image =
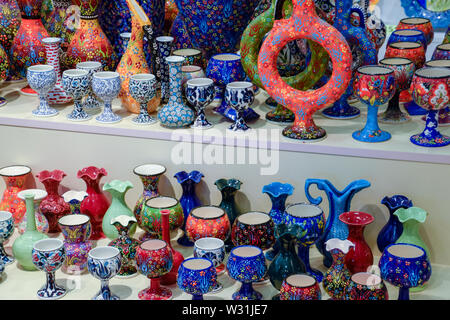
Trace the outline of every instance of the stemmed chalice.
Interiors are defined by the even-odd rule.
[[[227,84],[225,91],[225,97],[226,103],[230,105],[235,110],[237,115],[235,121],[229,128],[230,130],[235,131],[245,131],[251,128],[245,123],[244,115],[246,108],[250,106],[254,101],[254,90],[252,82],[242,81],[236,81]]]
[[[64,91],[70,96],[74,99],[74,108],[71,113],[67,115],[67,119],[73,121],[84,121],[88,120],[92,118],[92,116],[85,112],[83,108],[82,98],[88,94],[90,89],[90,79],[88,70],[74,69],[70,69],[63,72],[62,77],[62,86]]]
[[[212,124],[206,119],[205,113],[205,109],[214,99],[215,95],[215,91],[214,80],[207,78],[194,78],[196,79],[191,79],[186,82],[186,88],[185,92],[186,98],[189,103],[194,106],[197,111],[197,116],[194,122],[191,126],[191,128],[206,129],[211,128]]]
[[[156,121],[153,117],[149,115],[148,110],[148,105],[149,101],[155,97],[156,93],[156,79],[155,75],[146,73],[136,74],[130,77],[129,86],[129,90],[130,94],[136,101],[140,103],[140,111],[139,115],[132,120],[135,123],[141,125],[147,125],[155,123]]]

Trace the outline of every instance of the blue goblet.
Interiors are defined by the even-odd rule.
[[[89,91],[87,96],[84,102],[84,109],[89,110],[97,109],[100,108],[100,103],[93,93],[92,90],[92,77],[95,72],[99,72],[102,71],[103,66],[100,62],[96,61],[84,61],[86,62],[81,62],[76,65],[77,70],[78,69],[87,70],[89,73]]]
[[[184,260],[180,265],[178,270],[177,283],[180,289],[193,296],[192,300],[203,300],[203,295],[213,290],[214,287],[217,282],[217,275],[216,270],[212,262],[205,258],[199,258],[195,257]]]
[[[7,265],[7,264],[11,264],[15,259],[7,255],[4,248],[3,243],[11,237],[14,232],[14,221],[13,217],[11,213],[7,211],[0,211],[0,264]]]
[[[399,29],[392,32],[388,39],[387,45],[397,42],[416,42],[422,44],[426,52],[427,46],[427,40],[424,33],[420,30],[416,29]]]
[[[104,108],[102,114],[96,117],[96,121],[103,123],[115,123],[121,121],[121,117],[112,112],[112,100],[117,97],[120,92],[121,88],[121,81],[119,73],[115,72],[102,71],[100,72],[94,73],[92,80],[92,90],[100,99],[104,101]]]
[[[45,65],[39,64],[28,67],[27,72],[27,80],[30,87],[38,93],[40,102],[38,108],[32,111],[33,115],[41,117],[48,117],[57,115],[59,112],[55,109],[50,106],[48,100],[48,93],[55,85],[57,80],[57,76],[54,67],[50,65]]]
[[[211,128],[212,125],[206,118],[204,109],[214,100],[215,93],[215,89],[213,80],[206,78],[197,78],[195,79],[191,79],[186,82],[186,88],[185,93],[187,101],[197,110],[197,116],[194,122],[191,126],[191,128],[206,129]]]
[[[194,245],[194,257],[205,258],[211,261],[216,269],[217,275],[221,274],[225,271],[225,267],[223,263],[225,256],[225,244],[223,240],[217,238],[211,237],[204,237],[196,241]],[[213,287],[212,292],[219,292],[223,287],[217,280]]]
[[[235,81],[227,84],[225,91],[225,100],[236,112],[235,122],[229,127],[229,130],[236,131],[245,131],[251,128],[246,124],[244,117],[245,110],[254,102],[254,90],[252,82],[240,81]]]
[[[146,125],[156,123],[156,121],[153,117],[149,115],[147,108],[148,106],[148,102],[155,97],[156,93],[156,77],[152,74],[144,74],[137,74],[130,77],[129,84],[129,90],[130,94],[136,101],[140,103],[140,111],[139,115],[132,120],[135,124]]]
[[[73,98],[74,102],[74,108],[72,112],[67,115],[67,119],[73,121],[84,121],[88,120],[92,118],[92,116],[86,113],[83,108],[82,99],[85,96],[89,93],[90,83],[90,79],[88,70],[74,69],[70,69],[63,72],[62,77],[62,86],[64,90],[67,94]]]

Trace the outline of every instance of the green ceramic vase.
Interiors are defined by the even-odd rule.
[[[13,254],[19,264],[26,270],[30,271],[37,270],[35,266],[32,261],[32,250],[35,242],[44,239],[48,238],[48,236],[44,234],[37,231],[36,224],[34,202],[34,195],[30,194],[25,194],[26,211],[27,223],[26,231],[14,241],[12,249],[13,249]]]
[[[111,204],[105,214],[102,221],[102,229],[104,233],[109,239],[113,240],[119,237],[119,234],[115,226],[111,224],[111,219],[115,218],[121,215],[126,215],[134,218],[134,215],[130,208],[127,205],[125,201],[125,194],[129,189],[133,188],[133,184],[129,181],[114,180],[103,185],[103,190],[107,191],[111,194],[112,198]],[[136,223],[129,229],[129,236],[132,237],[136,230]]]

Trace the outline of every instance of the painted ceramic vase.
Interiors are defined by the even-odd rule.
[[[111,224],[111,220],[121,215],[126,215],[133,218],[133,213],[127,205],[125,201],[125,195],[128,190],[134,187],[130,181],[112,180],[111,182],[104,184],[103,191],[108,191],[111,195],[112,198],[111,203],[108,209],[103,216],[102,227],[103,232],[111,241],[119,237],[119,233],[115,226]],[[129,231],[129,235],[133,236],[136,230],[136,225],[133,225]]]
[[[88,196],[87,192],[83,191],[79,191],[71,190],[66,192],[61,196],[63,197],[65,202],[69,204],[71,212],[71,214],[81,214],[81,202]]]
[[[57,78],[55,86],[48,92],[48,100],[50,104],[65,104],[71,101],[73,99],[65,90],[62,85],[61,71],[60,62],[60,54],[62,39],[55,37],[42,38],[42,43],[44,44],[46,56],[46,64],[53,66],[56,73]]]
[[[26,206],[27,224],[27,228],[25,232],[17,238],[15,240],[12,247],[13,255],[17,262],[24,270],[30,271],[37,270],[32,260],[32,251],[34,243],[40,240],[48,238],[48,236],[44,234],[37,231],[35,219],[32,219],[35,217],[34,204],[34,194],[26,194],[25,197]]]
[[[179,56],[181,56],[185,58],[184,63],[185,67],[187,65],[201,66],[199,67],[204,68],[206,67],[206,63],[203,59],[201,51],[197,49],[191,48],[185,48],[181,49],[173,50],[172,55]]]
[[[338,219],[341,213],[350,211],[351,201],[356,193],[371,186],[370,182],[363,180],[356,180],[351,183],[342,190],[338,190],[332,185],[330,181],[323,179],[307,179],[305,182],[305,193],[308,200],[311,204],[318,205],[322,202],[322,197],[313,198],[310,193],[309,189],[311,185],[316,185],[318,189],[324,191],[327,196],[329,205],[329,213],[326,221],[325,228],[323,233],[316,242],[316,246],[319,251],[324,257],[323,265],[329,268],[332,262],[332,258],[326,247],[325,242],[333,238],[337,238],[343,240],[347,239],[348,233],[348,226]]]
[[[11,48],[11,59],[17,72],[24,78],[28,67],[39,64],[45,64],[45,48],[41,40],[49,36],[41,20],[40,11],[43,0],[18,0],[17,3],[19,5],[22,17],[20,27],[15,36]],[[28,89],[24,93],[36,94]]]
[[[2,82],[8,78],[9,76],[9,59],[7,54],[3,47],[0,44],[0,81]],[[0,107],[1,107],[7,104],[7,99],[1,96],[0,97]]]
[[[231,231],[231,226],[230,221],[224,209],[214,206],[208,205],[210,206],[203,206],[195,208],[191,211],[186,221],[186,232],[189,239],[193,242],[205,237],[214,237],[225,241],[229,238]]]
[[[82,101],[83,97],[88,94],[91,83],[88,70],[76,69],[70,69],[63,72],[62,81],[62,87],[66,93],[74,99],[74,107],[71,113],[67,114],[67,119],[71,121],[84,121],[89,120],[93,117],[85,111]]]
[[[17,225],[22,219],[25,215],[26,209],[25,203],[18,197],[18,193],[24,190],[27,177],[27,175],[31,173],[31,168],[27,166],[17,165],[19,166],[12,166],[4,167],[0,169],[0,176],[4,179],[5,187],[0,204],[0,211],[7,211],[12,213],[14,218],[14,223]]]
[[[48,222],[45,216],[41,212],[39,208],[41,201],[47,196],[47,192],[45,190],[37,189],[25,189],[27,190],[20,191],[17,195],[23,202],[25,205],[25,194],[34,194],[34,202],[35,218],[37,230],[42,233],[47,233],[49,228]],[[25,214],[17,227],[19,233],[22,234],[26,231],[27,223],[27,217]]]
[[[27,68],[27,76],[26,76],[29,86],[38,93],[39,99],[39,104],[37,108],[32,111],[32,115],[40,117],[49,117],[57,115],[59,113],[55,108],[50,107],[47,93],[53,88],[56,83],[57,77],[54,67],[49,65],[45,65],[37,64]]]
[[[391,244],[395,243],[402,233],[403,231],[403,226],[396,215],[393,214],[397,209],[402,208],[406,209],[413,206],[413,202],[406,197],[402,195],[395,195],[391,197],[384,197],[380,203],[384,205],[388,208],[389,214],[389,218],[385,226],[381,230],[377,238],[377,245],[380,252],[383,252],[386,247]]]
[[[66,254],[66,258],[63,269],[66,273],[73,274],[79,274],[84,273],[87,269],[88,252],[93,248],[93,244],[89,239],[91,231],[90,219],[87,215],[79,214],[69,214],[59,219],[58,223],[64,237],[64,246]]]
[[[170,89],[169,66],[166,58],[171,55],[174,38],[170,36],[161,36],[155,38],[156,46],[157,44],[158,55],[156,75],[157,82],[160,83],[161,97],[161,105],[167,103],[170,97]]]
[[[155,123],[156,121],[153,117],[149,115],[147,108],[148,102],[156,96],[156,82],[154,74],[144,73],[131,75],[129,79],[129,86],[128,88],[130,96],[137,102],[140,104],[140,108],[139,115],[131,120],[136,124],[141,125],[147,125]]]
[[[160,286],[160,277],[166,274],[171,270],[173,263],[173,258],[172,253],[165,241],[156,239],[152,239],[144,242],[139,245],[137,249],[136,259],[139,270],[142,274],[149,278],[151,283],[150,287],[142,290],[138,294],[139,299],[144,300],[167,300],[172,298],[172,291],[168,288]]]
[[[286,200],[289,195],[292,195],[294,188],[291,184],[285,183],[285,184],[278,182],[274,182],[264,186],[262,192],[268,195],[271,201],[272,206],[269,212],[269,215],[272,219],[275,225],[281,224],[284,220],[284,215],[286,207]]]
[[[94,94],[92,90],[92,78],[94,73],[97,72],[102,71],[102,65],[100,62],[96,61],[84,61],[86,62],[81,62],[76,65],[77,70],[78,69],[87,70],[89,73],[89,92],[84,101],[84,108],[87,110],[97,109],[100,108],[100,103]]]
[[[94,74],[92,78],[92,89],[94,94],[102,100],[103,100],[104,104],[103,112],[95,118],[97,122],[110,124],[120,122],[122,117],[113,112],[112,107],[112,101],[119,95],[121,88],[121,83],[120,74],[116,72],[101,71]]]
[[[193,47],[202,50],[205,58],[209,59],[213,54],[227,52],[234,52],[238,50],[242,33],[250,20],[255,9],[259,2],[255,0],[248,1],[240,0],[225,1],[219,0],[215,0],[207,2],[200,2],[193,0],[174,0],[179,10],[178,15]]]
[[[110,242],[108,245],[119,249],[121,256],[121,267],[117,275],[124,277],[134,276],[137,272],[136,255],[136,251],[141,242],[135,239],[130,236],[130,230],[137,222],[135,218],[131,216],[125,215],[120,215],[111,219],[111,223],[116,229],[119,234],[118,238]]]
[[[259,292],[253,289],[252,283],[258,281],[263,278],[267,269],[264,255],[261,249],[257,247],[244,245],[233,248],[230,252],[226,268],[230,277],[237,281],[241,282],[242,284],[241,288],[232,295],[233,300],[261,300],[263,295]]]
[[[7,211],[0,211],[0,265],[4,266],[13,263],[15,259],[7,255],[7,254],[4,248],[4,242],[8,241],[9,238],[13,235],[14,231],[14,221],[13,217],[11,213]]]
[[[100,61],[105,71],[114,71],[117,63],[116,55],[111,44],[102,29],[99,23],[97,9],[100,0],[72,0],[74,4],[80,7],[80,26],[75,32],[67,50],[66,61],[66,65],[70,68],[75,68],[79,62],[90,61]]]
[[[186,81],[185,90],[185,94],[187,102],[195,108],[197,112],[196,118],[190,128],[207,129],[213,126],[207,119],[205,115],[205,109],[214,99],[215,94],[215,90],[213,80],[206,78],[202,77],[198,77]],[[193,76],[192,73],[189,77]]]
[[[67,292],[65,288],[56,284],[55,277],[55,272],[62,267],[66,257],[64,245],[60,239],[43,239],[38,241],[33,245],[32,254],[33,264],[39,269],[46,273],[46,283],[37,293],[38,298],[48,300],[63,298]]]
[[[176,4],[174,0],[166,0],[165,2],[164,29],[165,33],[169,33],[173,23],[178,13],[178,9]]]
[[[287,277],[283,282],[280,291],[280,300],[321,300],[321,290],[319,284],[315,278],[311,276],[304,274],[295,274]]]
[[[110,205],[110,201],[106,198],[105,194],[101,191],[100,184],[101,177],[107,176],[107,171],[103,168],[98,168],[94,166],[89,166],[78,171],[77,178],[82,179],[86,184],[86,191],[88,195],[81,203],[81,213],[89,216],[92,227],[92,231],[91,240],[97,240],[103,238],[105,236],[102,230],[102,224],[103,218]]]
[[[184,256],[178,251],[173,248],[171,244],[170,237],[170,223],[169,225],[170,210],[166,209],[162,210],[161,209],[162,229],[162,238],[167,244],[172,253],[173,257],[173,264],[171,269],[168,273],[161,277],[161,284],[167,285],[171,285],[176,283],[177,277],[177,273],[180,265],[184,260]]]
[[[373,263],[373,255],[371,250],[364,237],[364,231],[365,227],[374,221],[373,215],[363,212],[350,211],[342,213],[339,217],[340,220],[348,226],[349,233],[347,239],[355,245],[351,248],[350,248],[345,258],[345,264],[352,274],[360,272],[365,272]]]
[[[245,112],[254,101],[255,99],[254,86],[251,82],[245,81],[236,81],[227,84],[225,91],[224,100],[235,112],[235,117],[234,122],[228,129],[232,131],[246,131],[251,128],[246,124],[245,117]]]
[[[439,109],[438,116],[438,125],[441,126],[449,126],[450,124],[450,107],[447,107],[440,110]],[[450,60],[445,60],[439,59],[441,60],[431,60],[426,62],[425,65],[427,67],[439,67],[450,68]],[[421,119],[425,121],[426,121],[426,116],[425,116]]]
[[[21,12],[18,5],[16,0],[0,0],[0,44],[8,54],[10,57],[10,50],[14,39],[20,27],[21,21]],[[8,67],[12,69],[14,67],[12,64]]]
[[[58,224],[58,220],[62,217],[66,215],[71,213],[69,205],[64,201],[63,197],[59,194],[58,189],[60,184],[62,180],[66,175],[63,171],[59,170],[55,170],[51,171],[43,170],[36,176],[46,189],[47,195],[41,202],[39,208],[41,212],[46,218],[48,220],[49,226],[48,233],[57,233],[61,231]]]
[[[119,300],[119,297],[113,294],[109,286],[109,280],[117,275],[121,267],[121,255],[118,248],[107,246],[103,246],[92,249],[88,254],[88,269],[92,276],[100,280],[101,284],[100,291],[91,300]]]
[[[418,17],[411,17],[409,18],[405,18],[400,20],[396,27],[396,30],[405,29],[417,29],[423,32],[426,38],[428,46],[432,41],[434,37],[434,32],[433,27],[430,20],[426,18]]]
[[[294,124],[283,130],[283,135],[292,138],[309,141],[317,141],[324,138],[326,134],[325,130],[316,126],[312,118],[314,112],[336,101],[344,93],[351,79],[351,51],[343,36],[333,27],[317,17],[313,0],[294,2],[293,15],[288,19],[281,19],[281,14],[275,17],[274,26],[263,43],[258,58],[258,69],[263,85],[267,92],[271,96],[279,103],[285,106],[295,114]],[[319,89],[305,92],[293,88],[283,82],[277,70],[276,62],[279,51],[289,42],[301,38],[313,40],[323,47],[330,55],[333,65],[333,73],[329,81]],[[323,37],[317,35],[327,35],[327,40]],[[302,28],[307,24],[309,28]],[[338,55],[332,54],[339,51]],[[280,7],[283,2],[279,2]]]
[[[386,58],[379,61],[380,65],[387,67],[393,70],[395,79],[396,90],[394,96],[389,101],[388,107],[385,112],[381,113],[378,117],[379,122],[383,123],[387,123],[396,124],[405,122],[410,121],[411,118],[405,113],[400,110],[399,100],[400,98],[400,92],[408,89],[412,79],[415,69],[415,65],[411,60],[404,58],[399,58],[395,57],[393,58]]]
[[[441,44],[437,46],[436,47],[432,56],[432,60],[450,60],[450,44]]]
[[[358,68],[354,84],[354,89],[357,96],[360,101],[368,106],[367,120],[364,128],[356,131],[351,135],[355,140],[372,143],[377,142],[381,142],[389,140],[392,136],[389,132],[381,130],[378,124],[378,118],[377,114],[379,106],[380,106],[388,102],[393,96],[395,92],[395,80],[394,71],[388,67],[372,65],[369,65]]]
[[[184,216],[184,220],[183,225],[181,228],[184,232],[183,236],[176,241],[181,245],[188,246],[192,246],[195,244],[189,240],[186,234],[185,229],[186,221],[192,209],[201,206],[201,202],[197,195],[196,196],[195,187],[201,180],[204,176],[202,173],[196,170],[194,170],[189,173],[184,171],[177,172],[174,176],[179,184],[181,184],[182,190],[182,195],[179,201],[183,209]]]
[[[417,29],[399,29],[392,32],[388,40],[387,45],[397,42],[419,42],[424,48],[426,52],[426,50],[428,45],[427,40],[424,33],[421,31]]]
[[[351,247],[355,247],[353,243],[347,240],[342,240],[335,238],[326,241],[326,249],[329,251],[333,258],[333,263],[326,273],[323,279],[323,287],[326,293],[330,296],[332,300],[348,300],[348,294],[347,289],[350,284],[352,274],[347,267],[345,263],[345,257]]]
[[[231,230],[231,237],[232,241],[235,246],[246,245],[250,245],[260,247],[263,251],[272,247],[275,242],[275,226],[273,221],[269,215],[262,212],[253,211],[241,215],[236,218]]]
[[[426,220],[428,213],[424,210],[418,207],[412,206],[408,208],[398,208],[394,213],[394,214],[402,224],[403,228],[402,232],[399,237],[394,243],[408,243],[416,245],[424,249],[427,254],[427,257],[430,258],[430,252],[427,246],[422,238],[419,233],[420,224],[423,224]]]
[[[162,220],[161,211],[166,209],[171,211],[169,217],[170,232],[175,231],[183,225],[184,217],[183,210],[179,201],[174,198],[166,196],[156,196],[146,201],[142,209],[140,218],[141,224],[140,226],[147,232],[149,238],[153,239],[162,237]]]
[[[235,195],[240,188],[242,182],[236,179],[222,179],[224,178],[218,180],[214,183],[217,187],[221,193],[222,197],[219,207],[223,209],[227,214],[231,225],[233,225],[235,219],[240,213],[236,204],[235,199]]]
[[[410,137],[410,141],[414,144],[425,147],[438,147],[445,146],[450,144],[450,137],[442,134],[437,130],[438,124],[437,115],[439,110],[447,108],[450,103],[450,69],[446,68],[430,68],[426,67],[415,71],[411,85],[411,88],[414,101],[420,106],[428,111],[426,118],[426,124],[423,132]]]
[[[135,167],[133,173],[137,175],[140,179],[143,185],[143,193],[139,197],[137,201],[133,211],[134,215],[138,222],[138,225],[140,225],[140,214],[144,205],[145,201],[151,198],[159,195],[158,184],[161,176],[166,172],[166,168],[164,166],[157,164],[146,164]]]
[[[423,286],[430,278],[432,272],[431,265],[424,249],[418,246],[412,244],[396,243],[386,247],[379,261],[379,265],[381,272],[381,276],[384,280],[397,287],[399,287],[399,293],[398,300],[409,300],[409,290],[414,287]]]
[[[184,61],[184,57],[176,56],[170,56],[165,59],[169,66],[170,84],[170,95],[168,103],[161,108],[158,112],[158,119],[161,123],[161,125],[171,128],[181,128],[190,125],[194,119],[194,111],[184,103],[182,97],[182,88],[181,84],[182,76],[181,67]]]
[[[213,290],[214,286],[217,281],[217,274],[213,264],[211,261],[205,258],[201,258],[193,257],[195,258],[190,258],[183,261],[178,270],[177,284],[180,289],[188,294],[193,295],[192,300],[203,300],[203,295]]]
[[[225,266],[223,262],[225,258],[225,244],[223,240],[217,238],[211,237],[205,237],[199,239],[195,241],[193,253],[195,257],[205,258],[211,261],[216,270],[217,275],[221,274],[225,272]],[[223,287],[217,280],[212,292],[216,292],[220,291]]]
[[[284,217],[284,224],[288,225],[296,225],[300,228],[305,231],[297,240],[298,246],[298,255],[305,265],[307,273],[313,276],[318,282],[322,282],[323,275],[321,271],[311,268],[309,254],[310,248],[323,233],[325,226],[325,216],[323,211],[319,206],[303,203],[296,203],[298,204],[293,204],[287,207]]]
[[[376,274],[368,272],[360,272],[352,275],[348,289],[348,300],[389,300],[388,290],[380,276]]]
[[[174,40],[174,48],[177,49],[192,48],[193,46],[185,27],[181,16],[177,14],[168,33]]]
[[[361,26],[355,26],[351,24],[350,15],[353,2],[352,0],[340,0],[335,2],[335,8],[336,12],[333,26],[343,35],[354,54],[352,65],[352,73],[361,66],[366,65],[373,65],[377,63],[377,52],[374,43],[369,38],[365,28],[365,21],[362,21]],[[322,113],[325,117],[336,119],[350,119],[359,116],[360,112],[358,108],[349,105],[347,101],[348,99],[353,93],[352,81],[351,80],[345,92],[334,105],[323,110]]]

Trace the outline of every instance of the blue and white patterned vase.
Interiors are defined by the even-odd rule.
[[[246,124],[245,115],[245,110],[255,101],[253,84],[250,82],[242,81],[230,82],[232,83],[227,84],[225,91],[225,99],[226,103],[232,107],[236,112],[236,117],[233,124],[229,128],[229,130],[236,131],[245,131],[251,128]]]
[[[119,300],[118,296],[113,295],[109,287],[109,280],[115,276],[119,271],[121,267],[121,255],[119,249],[112,247],[108,246],[106,247],[98,247],[91,250],[88,255],[88,269],[92,276],[93,276],[101,281],[101,288],[98,294],[92,298],[94,300]]]
[[[89,91],[87,96],[85,100],[84,99],[84,104],[83,106],[85,110],[91,110],[100,108],[100,103],[96,97],[93,93],[92,88],[92,77],[95,72],[99,72],[103,70],[103,67],[101,63],[97,61],[87,61],[85,62],[81,62],[76,65],[77,70],[78,69],[87,70],[89,73]]]
[[[263,251],[259,248],[255,246],[243,245],[234,248],[231,250],[227,264],[228,273],[231,278],[242,283],[242,285],[240,289],[232,295],[233,300],[261,300],[263,295],[259,292],[253,289],[252,283],[260,280],[266,275],[267,268]]]
[[[93,117],[84,111],[82,102],[82,98],[88,94],[91,82],[90,81],[89,73],[87,70],[77,69],[70,69],[63,72],[62,77],[62,87],[67,94],[73,98],[74,102],[74,108],[72,112],[67,115],[67,119],[73,121],[84,121],[88,120]]]
[[[384,197],[381,202],[384,205],[388,208],[389,212],[389,219],[385,226],[381,230],[377,238],[377,245],[380,252],[383,252],[386,247],[391,244],[395,243],[402,233],[403,231],[403,226],[396,215],[393,214],[397,209],[402,208],[406,209],[413,206],[413,202],[406,197],[402,195],[395,195],[391,197]]]
[[[181,68],[185,58],[180,56],[170,56],[165,59],[169,66],[170,86],[170,95],[168,103],[159,110],[158,114],[158,118],[162,125],[171,128],[181,128],[190,125],[194,119],[194,112],[183,102],[182,95],[182,87],[181,83],[182,79],[182,73]]]
[[[104,108],[102,114],[96,117],[96,121],[103,123],[114,123],[119,122],[122,118],[114,113],[112,110],[112,100],[117,97],[121,89],[121,81],[119,73],[115,72],[105,71],[94,73],[92,80],[92,89],[95,95],[104,101]]]
[[[185,292],[193,296],[192,300],[203,300],[203,295],[211,291],[217,281],[217,275],[216,270],[212,262],[205,258],[199,258],[195,257],[184,260],[180,265],[178,270],[177,283],[178,287]]]
[[[398,42],[415,42],[420,43],[424,48],[426,52],[427,46],[427,40],[424,34],[421,30],[415,29],[400,29],[392,32],[388,39],[387,44],[388,47],[391,43]]]
[[[216,269],[217,275],[221,274],[225,272],[225,267],[223,263],[225,256],[225,244],[223,240],[217,238],[211,237],[204,237],[196,241],[194,245],[194,249],[193,253],[195,257],[205,258],[211,261]],[[223,289],[222,284],[217,280],[211,292],[214,293],[218,292]]]
[[[129,82],[129,90],[130,94],[136,101],[140,103],[140,112],[138,116],[132,119],[134,123],[142,125],[146,125],[155,123],[156,121],[153,117],[149,115],[147,108],[148,102],[155,97],[156,93],[156,77],[152,74],[136,74],[131,76]]]
[[[42,299],[57,299],[62,297],[66,294],[66,290],[63,286],[58,286],[55,281],[55,272],[62,267],[66,257],[64,243],[60,239],[50,238],[37,241],[33,246],[32,253],[32,261],[35,266],[46,273],[47,280],[45,285],[39,290],[37,292],[38,297]]]
[[[307,179],[305,182],[305,193],[308,200],[311,204],[318,205],[322,202],[322,197],[313,198],[309,191],[311,185],[315,184],[319,190],[323,190],[327,195],[329,206],[329,212],[326,221],[325,229],[323,233],[316,242],[316,246],[319,252],[324,256],[323,263],[326,267],[330,267],[333,260],[330,254],[325,247],[325,242],[330,239],[335,238],[343,240],[347,239],[348,233],[348,226],[339,220],[339,215],[350,210],[351,201],[355,194],[361,190],[370,187],[370,182],[363,180],[356,180],[349,184],[346,188],[341,191],[336,189],[328,180],[322,179]]]
[[[0,264],[5,265],[13,263],[16,260],[13,258],[8,256],[4,248],[3,243],[11,237],[14,232],[14,221],[13,217],[11,213],[7,211],[0,211]]]
[[[159,68],[156,74],[157,80],[160,84],[161,88],[161,105],[162,105],[168,102],[170,96],[169,71],[169,66],[166,60],[166,58],[170,56],[172,50],[174,38],[170,36],[160,36],[155,39],[158,51],[159,64]]]
[[[177,240],[178,244],[185,246],[192,246],[195,244],[190,241],[185,232],[186,221],[192,209],[202,205],[201,201],[200,201],[195,192],[195,187],[201,180],[204,176],[202,173],[196,170],[194,170],[189,173],[183,171],[177,172],[174,176],[181,185],[183,192],[181,197],[179,201],[182,207],[184,215],[184,222],[181,228],[184,232],[183,236]]]
[[[194,79],[191,79],[186,82],[186,88],[185,92],[186,98],[189,103],[196,108],[197,112],[197,116],[194,122],[191,126],[192,128],[205,129],[211,128],[212,124],[208,121],[205,115],[205,109],[214,99],[215,93],[215,89],[213,80],[206,78],[198,78]]]
[[[55,86],[57,79],[57,75],[54,67],[50,65],[46,65],[38,64],[39,65],[34,65],[27,68],[27,80],[30,87],[38,93],[39,97],[39,106],[34,110],[32,112],[33,115],[41,117],[48,117],[57,115],[59,112],[55,109],[50,106],[48,100],[48,92]]]

